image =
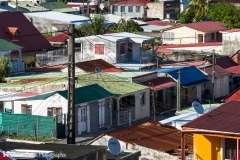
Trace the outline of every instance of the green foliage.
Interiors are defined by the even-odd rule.
[[[122,18],[117,24],[112,25],[109,29],[110,30],[116,32],[128,32],[132,33],[141,32],[144,30],[138,25],[138,23],[133,20],[127,20],[126,22],[126,20]]]
[[[30,68],[35,67],[36,59],[34,56],[26,56],[28,57],[24,57],[25,67],[26,68]]]
[[[209,15],[212,20],[220,21],[225,24],[226,24],[228,28],[235,28],[240,27],[240,13],[239,15],[240,9],[233,5],[229,3],[223,2],[225,3],[218,3],[213,6],[210,7],[210,10]]]
[[[189,0],[189,4],[187,8],[181,13],[178,16],[179,19],[181,23],[190,23],[195,19],[197,21],[202,21],[209,17],[208,16],[209,7],[207,1],[208,0]]]
[[[81,25],[80,26],[77,32],[77,36],[86,36],[97,35],[101,34],[100,35],[105,33],[104,18],[103,16],[95,16],[93,17],[95,18],[91,19],[91,23],[84,23]]]
[[[5,56],[1,56],[0,59],[0,83],[2,83],[6,82],[5,77],[9,75],[10,70],[9,61],[7,57]]]

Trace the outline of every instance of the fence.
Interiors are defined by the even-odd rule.
[[[26,136],[43,137],[47,137],[51,138],[56,136],[56,128],[55,119],[54,117],[46,116],[40,116],[24,114],[18,114],[4,113],[0,113],[0,133],[9,135]]]

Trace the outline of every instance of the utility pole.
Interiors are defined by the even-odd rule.
[[[215,84],[214,80],[215,82],[215,51],[213,48],[213,52],[212,55],[213,53],[212,58],[212,103],[214,103],[215,91],[215,87],[214,82]]]
[[[75,41],[74,32],[74,24],[70,24],[69,27],[69,31],[68,54],[68,106],[67,125],[67,129],[68,133],[67,138],[67,144],[75,144],[75,58],[74,47]]]
[[[181,93],[181,87],[180,89],[181,85],[180,83],[182,82],[180,80],[181,76],[181,71],[179,68],[178,73],[177,87],[177,111],[180,111],[180,107]]]

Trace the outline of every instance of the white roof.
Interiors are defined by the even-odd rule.
[[[136,34],[127,32],[121,32],[117,33],[107,34],[102,35],[98,35],[98,37],[99,37],[111,40],[114,39],[118,39],[129,38],[136,43],[142,43],[144,41],[154,39],[151,37],[149,37]]]
[[[87,22],[91,20],[87,17],[79,15],[70,14],[58,12],[52,11],[47,11],[45,12],[37,12],[27,13],[23,13],[27,16],[36,17],[40,17],[42,18],[55,20],[60,21],[66,22],[66,23],[79,25],[83,22]]]
[[[143,32],[148,32],[157,31],[158,29],[160,35],[160,30],[170,27],[172,26],[170,25],[165,26],[151,25],[142,25],[144,26],[139,26],[145,31]]]
[[[130,17],[128,17],[124,15],[125,16],[121,16],[112,14],[106,14],[105,16],[104,14],[105,20],[115,23],[117,23],[121,20],[119,19],[123,19],[121,18],[125,19],[126,21],[132,18]],[[140,25],[143,25],[148,23],[138,20],[133,20],[136,22]]]

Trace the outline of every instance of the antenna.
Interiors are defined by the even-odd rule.
[[[204,108],[203,107],[199,102],[195,101],[192,103],[192,105],[193,107],[198,114],[203,114],[204,112]]]
[[[108,142],[108,148],[111,154],[116,155],[118,155],[120,153],[121,149],[121,147],[119,141],[115,138],[110,138]]]

